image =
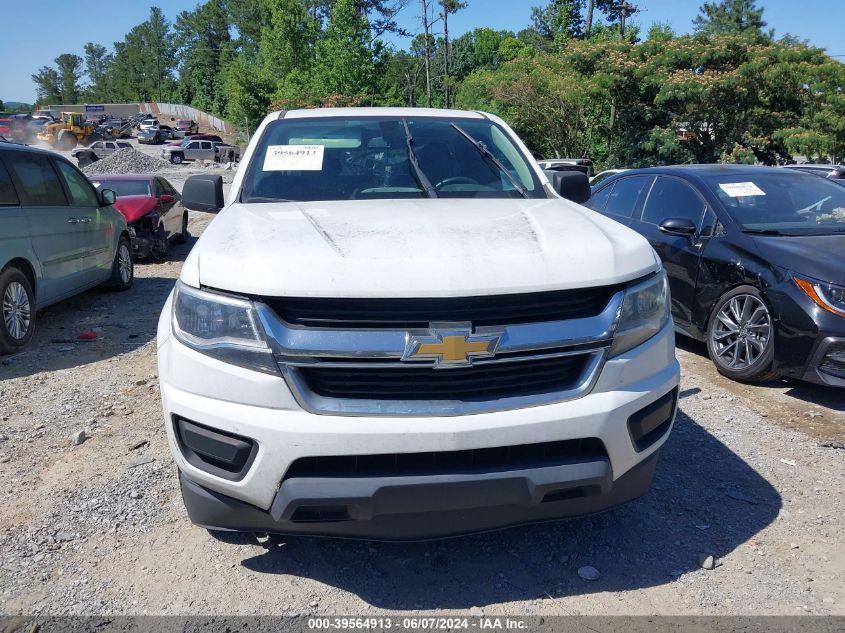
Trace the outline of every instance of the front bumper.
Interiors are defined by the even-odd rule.
[[[386,540],[417,540],[459,535],[600,512],[638,498],[649,489],[658,457],[657,451],[613,482],[609,462],[573,463],[550,468],[481,474],[475,477],[444,477],[432,482],[430,477],[369,479],[339,486],[334,481],[289,479],[283,483],[270,509],[266,511],[238,500],[204,488],[180,473],[182,496],[191,521],[203,527],[221,530],[273,532]],[[295,512],[306,503],[314,503],[314,495],[328,509],[322,517],[317,514],[305,515],[303,520],[295,520]],[[331,517],[332,508],[354,508],[355,515],[348,518]]]
[[[777,321],[775,345],[775,367],[783,375],[827,386],[845,387],[845,371],[839,371],[840,364],[837,359],[845,352],[845,319],[820,308],[789,279],[776,291],[770,291],[769,296]]]
[[[668,423],[658,439],[640,451],[629,433],[629,418],[679,387],[679,366],[674,354],[674,334],[671,322],[654,338],[625,354],[606,362],[590,394],[570,401],[513,410],[459,416],[411,417],[316,415],[300,408],[283,379],[226,364],[188,349],[169,335],[169,301],[159,326],[159,373],[167,431],[172,454],[181,474],[183,494],[192,521],[209,528],[380,538],[418,539],[497,528],[522,523],[597,512],[640,496],[647,490],[661,445],[665,442],[674,412],[673,403]],[[603,447],[603,455],[511,470],[504,469],[403,477],[287,477],[291,465],[301,458],[462,451],[584,439],[595,438]],[[235,480],[218,476],[186,460],[173,423],[175,416],[256,442],[257,449],[246,472]],[[311,511],[298,520],[295,513],[302,508]]]

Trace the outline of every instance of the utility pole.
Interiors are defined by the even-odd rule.
[[[637,13],[640,9],[626,0],[622,0],[624,1],[613,7],[619,13],[620,19],[620,37],[624,39],[627,16]]]

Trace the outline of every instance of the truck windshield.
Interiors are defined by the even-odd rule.
[[[369,117],[293,119],[274,121],[265,129],[252,158],[241,191],[241,202],[314,201],[440,197],[445,198],[545,198],[546,194],[529,162],[503,129],[488,119],[429,117]]]

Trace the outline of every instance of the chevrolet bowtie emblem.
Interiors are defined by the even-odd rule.
[[[486,332],[482,334],[473,334],[470,324],[432,324],[428,331],[409,333],[404,354],[402,359],[406,361],[417,360],[433,360],[435,368],[471,366],[473,358],[490,357],[494,355],[501,339],[501,332]]]

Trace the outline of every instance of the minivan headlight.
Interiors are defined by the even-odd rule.
[[[655,335],[664,327],[670,316],[668,279],[665,272],[662,268],[658,274],[643,282],[625,289],[624,298],[617,317],[614,338],[610,352],[611,356],[619,355],[643,343]]]
[[[278,369],[254,305],[251,301],[196,289],[177,281],[173,302],[172,327],[174,336],[187,347],[222,361],[265,373],[278,374]]]

